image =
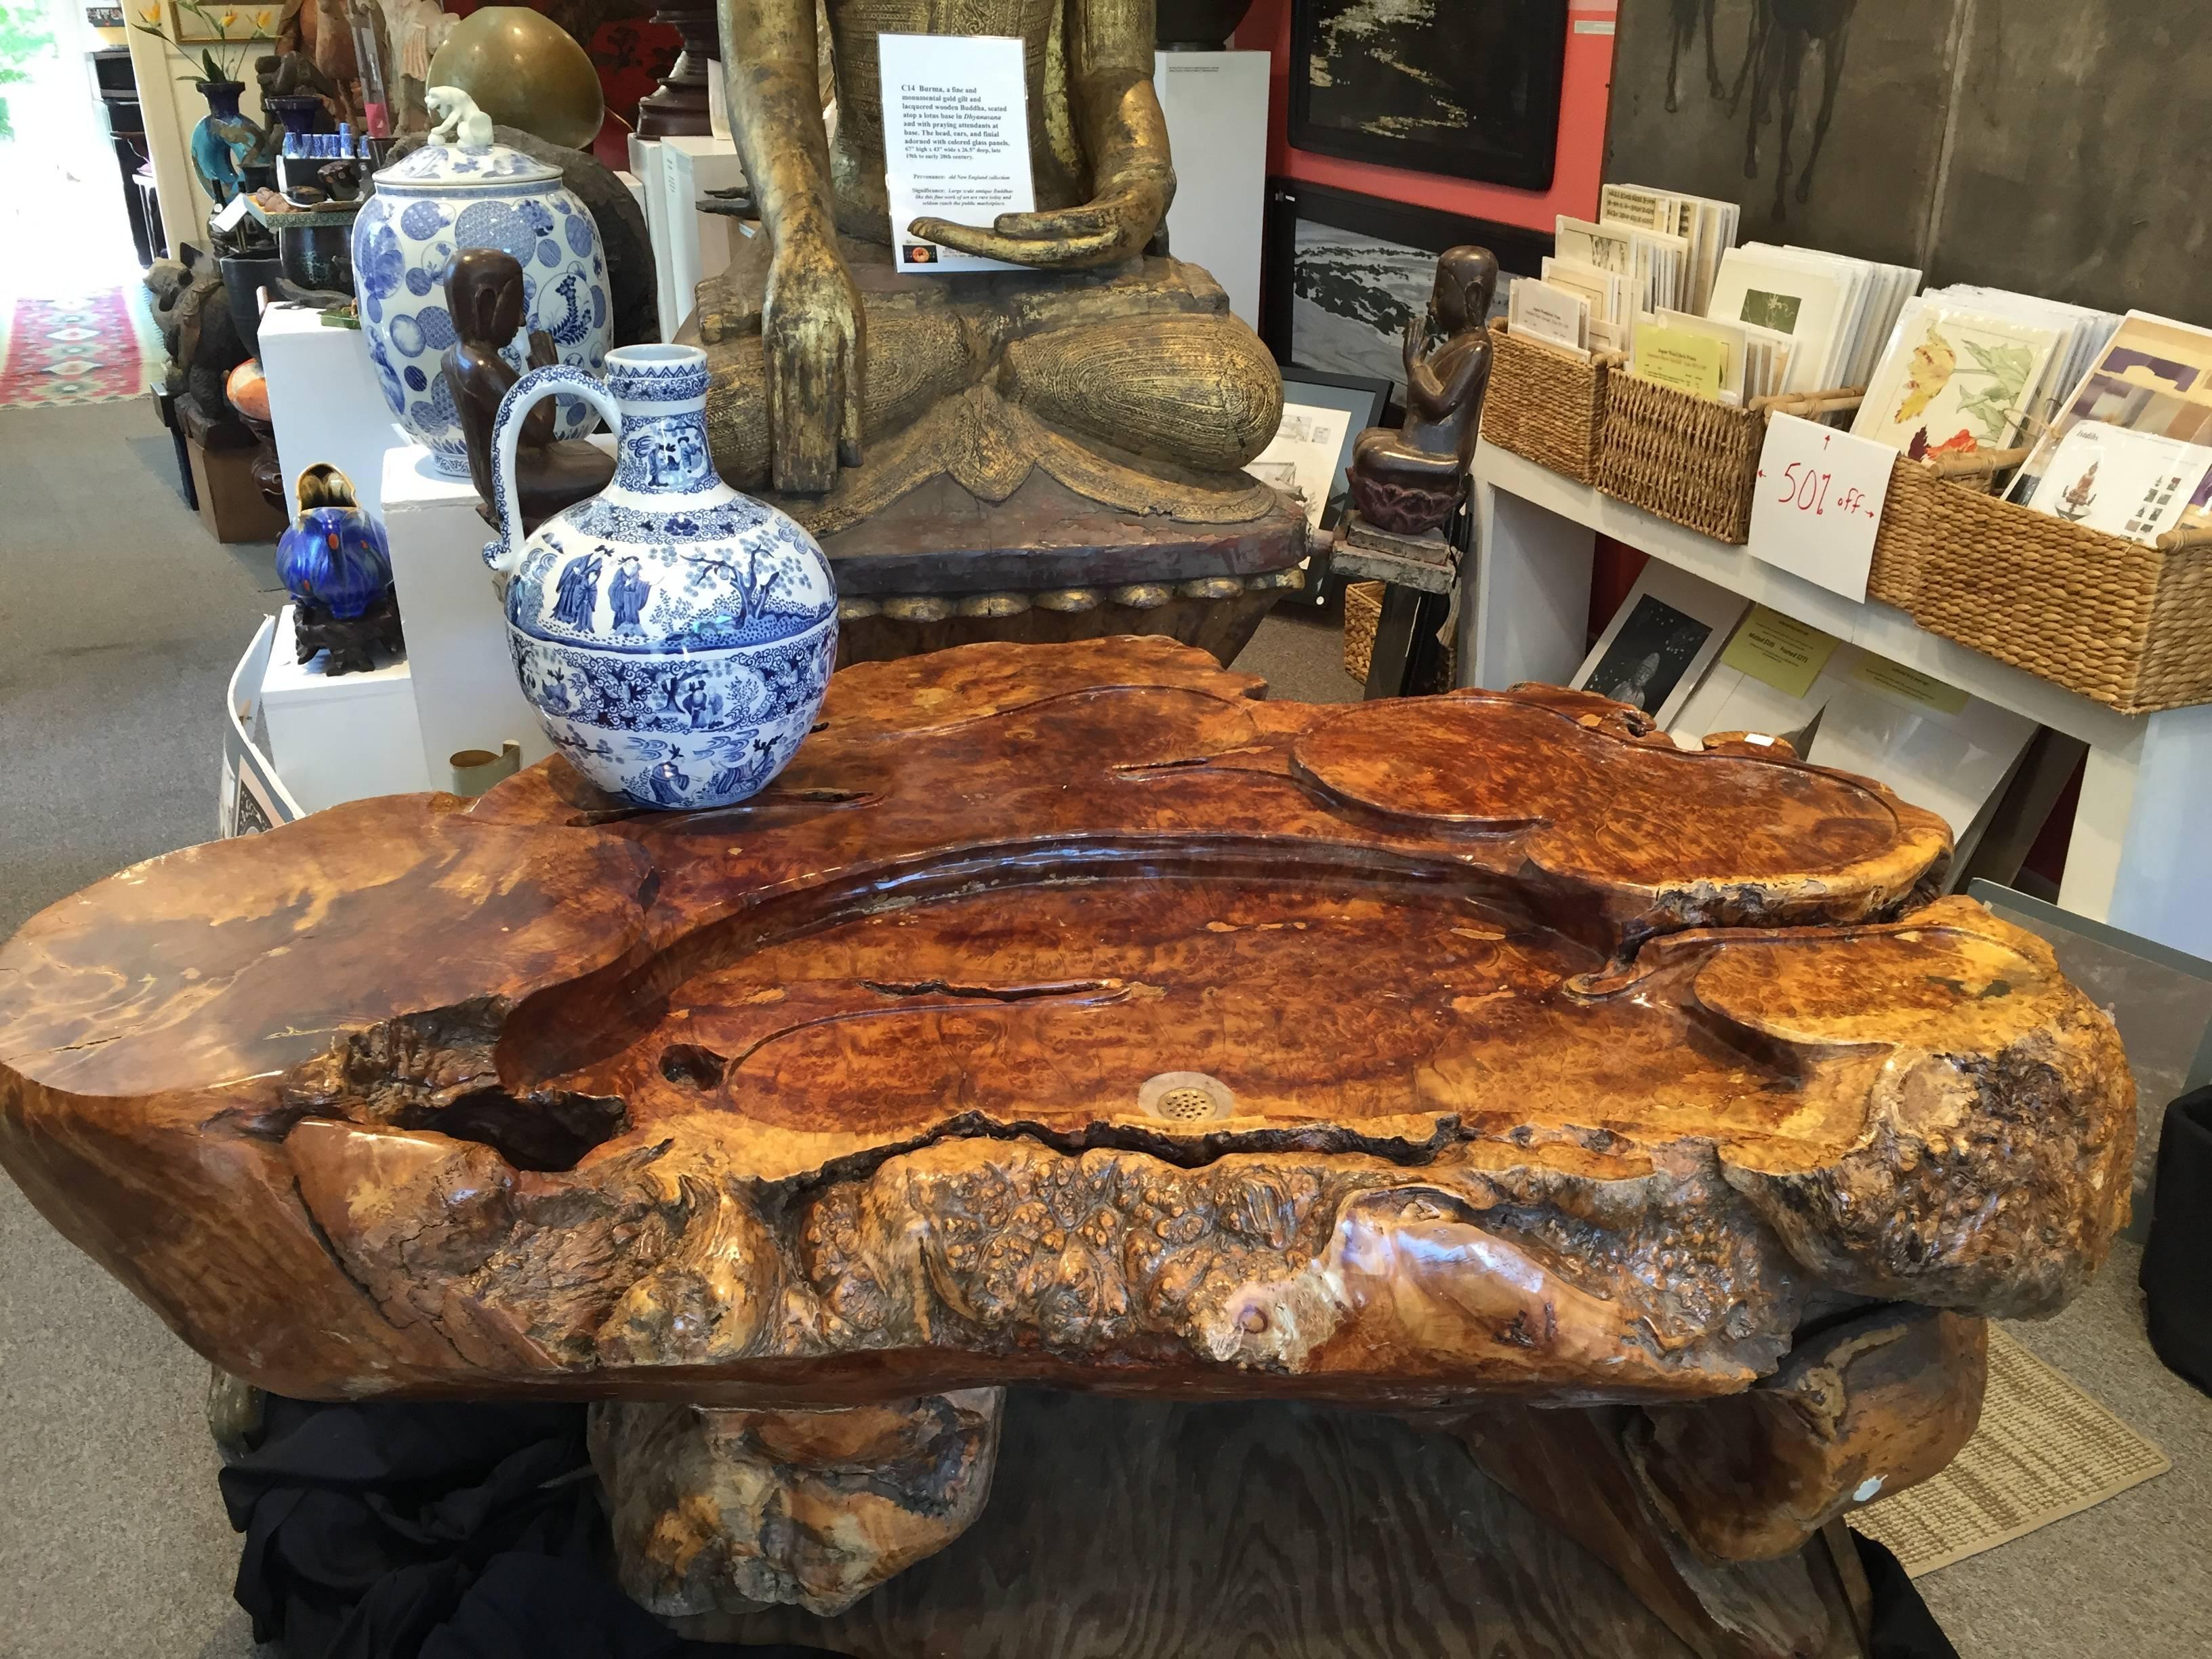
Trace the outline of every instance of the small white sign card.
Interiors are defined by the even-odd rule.
[[[908,230],[913,220],[928,216],[988,229],[1001,214],[1033,211],[1023,42],[1013,37],[884,34],[878,38],[887,185],[896,267],[902,272],[934,273],[1018,268],[917,240]]]
[[[1874,547],[1897,452],[1888,446],[1778,411],[1769,416],[1754,497],[1748,550],[1754,556],[1859,603],[1865,600]]]

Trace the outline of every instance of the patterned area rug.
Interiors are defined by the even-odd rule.
[[[2079,1512],[2170,1468],[2166,1456],[2064,1376],[2038,1358],[1993,1322],[1989,1328],[1989,1383],[1978,1428],[1950,1466],[1931,1480],[1852,1514],[1850,1525],[1892,1549],[1912,1577],[1923,1576]]]
[[[136,284],[73,298],[0,297],[5,327],[0,330],[0,406],[81,404],[130,399],[145,393],[163,363],[163,353],[153,325],[144,289]]]

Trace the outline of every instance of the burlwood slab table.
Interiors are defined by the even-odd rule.
[[[1746,746],[1685,753],[1621,705],[1547,689],[1328,707],[1274,703],[1198,652],[1158,639],[969,647],[839,674],[817,730],[772,788],[736,809],[665,816],[594,795],[555,761],[471,803],[437,794],[371,799],[137,866],[40,914],[0,953],[0,1157],[44,1213],[221,1368],[286,1395],[588,1398],[626,1586],[656,1611],[734,1626],[859,1653],[1092,1651],[1036,1623],[1076,1592],[1029,1569],[1081,1553],[1107,1485],[1157,1503],[1198,1418],[1059,1436],[1030,1424],[1009,1442],[1088,1469],[1092,1490],[1000,1484],[1027,1538],[973,1523],[990,1492],[1009,1383],[1307,1413],[1322,1401],[1392,1410],[1453,1437],[1360,1443],[1401,1482],[1459,1482],[1403,1505],[1451,1596],[1466,1589],[1436,1515],[1468,1516],[1498,1580],[1441,1652],[1859,1656],[1866,1603],[1838,1517],[1942,1468],[1973,1427],[1987,1316],[2049,1313],[2081,1285],[2125,1216],[2133,1091],[2111,1022],[2061,977],[2045,945],[1964,900],[1930,896],[1949,854],[1943,824],[1875,785]],[[964,1586],[955,1637],[915,1586]],[[1206,1651],[1155,1630],[1097,1651]],[[1066,1505],[1066,1540],[1036,1533],[1039,1504]]]

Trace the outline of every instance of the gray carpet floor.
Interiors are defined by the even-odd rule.
[[[46,904],[118,867],[213,834],[223,688],[260,617],[276,607],[268,548],[228,550],[212,542],[178,495],[167,440],[145,404],[0,412],[0,937]],[[202,1408],[207,1368],[120,1287],[50,1231],[11,1184],[0,1180],[0,1659],[248,1659],[256,1650],[228,1592],[238,1547],[220,1506]],[[2057,1320],[2012,1328],[2173,1457],[2172,1473],[2089,1511],[1923,1580],[1922,1589],[1966,1659],[2171,1659],[2206,1651],[2212,1583],[2204,1528],[2212,1510],[2212,1402],[2159,1367],[2142,1337],[2134,1247],[2124,1243],[2086,1294]],[[1265,676],[1279,696],[1340,702],[1358,694],[1339,665],[1338,617],[1303,605],[1270,619],[1237,665]],[[2070,963],[2098,996],[2116,1000],[2152,1109],[2166,1097],[2189,1014],[2131,1027],[2124,990]]]

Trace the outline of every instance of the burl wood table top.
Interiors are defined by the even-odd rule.
[[[1737,1392],[1775,1369],[1801,1326],[1871,1298],[2008,1316],[2055,1309],[2101,1258],[2125,1211],[2133,1091],[2111,1022],[2061,977],[2045,945],[1963,899],[1929,897],[1949,854],[1943,824],[1874,784],[1751,750],[1683,754],[1632,709],[1546,690],[1339,706],[1274,703],[1200,653],[1152,638],[1060,647],[984,646],[847,670],[792,769],[752,803],[694,816],[628,812],[554,762],[471,803],[434,794],[374,799],[142,864],[43,912],[0,951],[0,1158],[46,1216],[224,1368],[290,1395],[557,1394],[723,1403],[850,1402],[1018,1380],[1182,1395],[1275,1394],[1415,1405],[1488,1395],[1571,1401],[1686,1399]]]

